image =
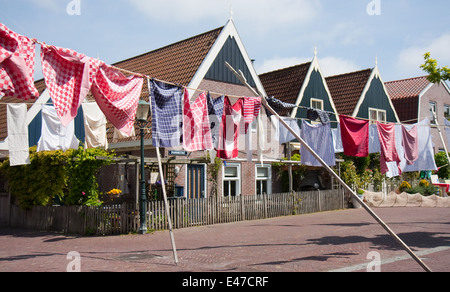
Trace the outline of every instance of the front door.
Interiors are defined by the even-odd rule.
[[[194,199],[205,198],[206,194],[205,185],[205,176],[206,178],[205,169],[205,165],[199,165],[193,164],[195,165],[188,165],[187,188],[187,198]]]

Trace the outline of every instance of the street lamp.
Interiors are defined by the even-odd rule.
[[[141,164],[140,193],[139,201],[140,207],[140,226],[139,233],[144,235],[147,231],[146,222],[146,205],[147,201],[146,194],[145,173],[144,150],[144,129],[147,122],[149,112],[150,108],[150,104],[144,100],[140,100],[137,110],[136,115],[136,120],[140,128],[141,146]]]

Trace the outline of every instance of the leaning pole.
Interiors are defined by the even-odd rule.
[[[301,143],[302,147],[306,148],[322,165],[346,190],[350,192],[354,199],[357,200],[366,211],[389,233],[402,247],[426,272],[432,272],[430,268],[399,238],[379,216],[374,213],[364,201],[357,196],[356,192],[349,187],[330,166],[327,165],[324,161],[302,138],[279,116],[276,111],[272,109],[263,96],[257,92],[248,84],[242,72],[238,72],[227,62],[224,63],[232,73],[247,87],[257,96],[261,96],[261,101],[264,107],[272,114],[277,117],[281,124],[286,127],[291,134]]]

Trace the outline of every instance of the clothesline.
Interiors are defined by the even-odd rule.
[[[121,72],[139,77],[145,78],[149,81],[154,80],[161,82],[181,88],[184,88],[191,91],[200,92],[208,92],[213,95],[226,96],[235,98],[239,98],[242,96],[231,95],[204,90],[196,88],[191,88],[172,82],[159,79],[140,73],[135,72],[121,68],[116,66],[108,65],[108,66]],[[38,41],[35,37],[29,40],[33,41],[32,42],[48,48],[52,47],[44,42]],[[22,102],[22,104],[32,104],[51,105],[51,103]],[[291,109],[292,108],[298,108],[307,110],[312,109],[307,107],[296,105],[292,105]],[[355,119],[373,122],[377,121],[369,119],[356,117]],[[341,116],[333,112],[325,111],[320,111],[327,114],[332,115]],[[13,103],[4,103],[0,102],[0,105],[15,104]],[[402,124],[410,121],[405,121],[398,123],[392,123],[395,124]],[[298,118],[293,118],[299,120],[308,120],[310,119]],[[338,121],[329,121],[334,123],[338,123]],[[430,125],[433,127],[439,127],[436,125]],[[440,126],[441,127],[449,127],[445,125]]]
[[[202,92],[210,92],[210,94],[217,95],[225,95],[229,97],[239,98],[243,96],[241,96],[225,94],[196,88],[192,88],[172,82],[160,79],[146,75],[142,73],[135,72],[118,67],[113,65],[108,65],[112,68],[127,74],[136,76],[161,82],[163,82],[170,85],[176,86],[181,88],[185,88],[191,91]],[[41,42],[36,39],[31,39],[33,42],[42,46],[50,46],[45,43],[46,42]]]

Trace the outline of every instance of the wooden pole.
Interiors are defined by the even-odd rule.
[[[158,161],[160,176],[162,188],[164,200],[167,219],[168,219],[169,229],[172,246],[175,264],[178,265],[178,259],[176,247],[175,242],[172,225],[172,221],[170,215],[166,191],[165,184],[164,176],[162,166],[161,160],[160,149],[159,147],[156,147],[156,149]]]
[[[350,188],[316,152],[282,119],[277,112],[272,109],[263,96],[254,90],[247,82],[241,71],[240,75],[229,63],[225,62],[226,65],[233,74],[245,85],[257,96],[262,96],[261,101],[264,107],[272,114],[277,117],[281,124],[286,127],[290,133],[292,133],[297,140],[301,143],[302,147],[305,147],[322,165],[328,172],[336,178],[341,185],[351,193],[351,194],[376,221],[392,236],[413,259],[427,272],[431,272],[431,269],[408,247],[374,212],[365,204],[363,200],[358,197],[355,191]]]

